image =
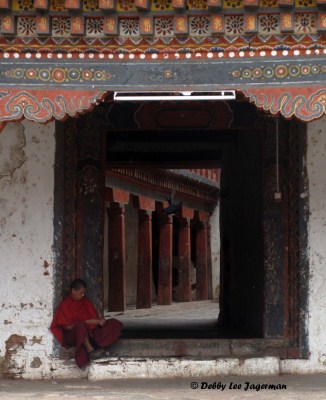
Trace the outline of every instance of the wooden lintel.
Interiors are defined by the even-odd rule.
[[[151,198],[145,196],[139,195],[134,195],[136,196],[132,196],[133,204],[135,208],[139,210],[150,211],[154,211],[155,209],[155,200]]]
[[[129,202],[129,197],[130,193],[121,189],[117,188],[111,188],[107,187],[106,189],[105,187],[105,200],[108,202],[113,202],[121,204],[128,204]]]

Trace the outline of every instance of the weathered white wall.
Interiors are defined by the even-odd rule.
[[[50,355],[52,351],[52,337],[49,333],[48,329],[52,316],[53,292],[52,278],[53,272],[53,255],[52,251],[53,237],[54,156],[55,152],[54,123],[42,125],[24,121],[17,123],[9,123],[0,135],[0,269],[1,273],[0,288],[0,372],[12,371],[14,375],[26,377],[41,377],[49,373],[50,363]]]
[[[213,213],[210,218],[209,223],[211,227],[211,251],[212,273],[212,289],[213,299],[219,300],[220,286],[220,236],[219,213],[219,203],[215,208]]]
[[[293,360],[283,361],[281,364],[282,371],[287,372],[301,373],[306,372],[326,372],[326,264],[326,167],[326,116],[321,119],[308,124],[308,138],[307,165],[309,184],[309,202],[310,212],[308,234],[309,232],[309,266],[310,270],[309,279],[309,312],[308,321],[310,356],[309,360]]]

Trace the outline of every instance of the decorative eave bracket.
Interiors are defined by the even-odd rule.
[[[25,118],[32,121],[40,123],[45,123],[54,119],[62,121],[69,117],[77,117],[82,114],[89,112],[105,98],[109,92],[93,90],[48,90],[40,89],[32,90],[31,89],[0,89],[0,130],[4,127],[7,122],[18,121]],[[269,87],[257,88],[249,86],[245,88],[237,89],[237,93],[243,93],[247,99],[260,109],[275,114],[280,114],[288,119],[294,117],[305,122],[307,122],[320,118],[326,114],[326,87],[321,86],[297,87]]]

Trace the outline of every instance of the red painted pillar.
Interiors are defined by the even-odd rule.
[[[138,260],[137,283],[137,301],[136,308],[151,308],[152,286],[152,215],[151,211],[140,210],[139,213],[138,238]]]
[[[208,300],[208,274],[207,239],[207,229],[205,223],[200,223],[197,229],[196,236],[196,300]]]
[[[159,305],[167,305],[172,304],[172,242],[173,226],[172,217],[167,215],[161,215],[160,227],[159,260],[158,284],[157,303]]]
[[[191,283],[191,251],[190,228],[190,219],[186,218],[179,218],[179,232],[178,255],[178,262],[179,260],[178,269],[178,301],[183,302],[187,302],[192,300]]]
[[[117,203],[111,203],[109,210],[109,232],[108,236],[109,260],[109,311],[124,311],[126,307],[126,284],[125,271],[126,265],[125,242],[125,222],[124,205]]]

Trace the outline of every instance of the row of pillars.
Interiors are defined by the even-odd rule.
[[[210,293],[209,287],[211,275],[209,257],[209,231],[207,222],[209,215],[205,212],[196,212],[190,209],[182,207],[177,213],[178,223],[178,277],[177,300],[181,302],[187,302],[192,300],[191,261],[191,232],[190,221],[196,217],[197,222],[196,237],[196,300],[208,300]],[[126,309],[126,281],[125,206],[129,201],[129,193],[119,189],[107,188],[106,193],[107,206],[109,214],[108,239],[109,259],[109,311],[122,311]],[[152,304],[152,212],[158,209],[155,200],[142,196],[133,196],[132,200],[138,212],[138,246],[137,295],[136,308],[150,308]],[[172,270],[173,238],[173,216],[165,214],[162,210],[158,212],[160,220],[157,301],[157,305],[167,305],[172,304]]]

